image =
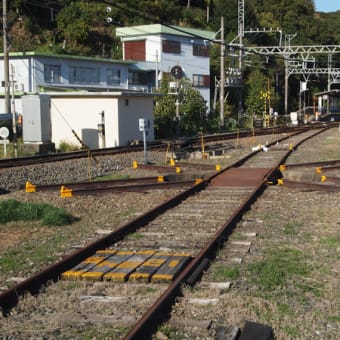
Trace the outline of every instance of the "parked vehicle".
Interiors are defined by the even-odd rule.
[[[0,113],[0,127],[6,127],[8,128],[10,132],[9,139],[12,140],[13,136],[13,123],[12,125],[13,119],[13,115],[10,113]],[[21,137],[22,135],[22,115],[20,114],[16,114],[16,129],[17,137]]]

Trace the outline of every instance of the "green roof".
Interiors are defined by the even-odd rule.
[[[140,36],[162,34],[169,34],[173,35],[191,37],[195,37],[210,40],[208,39],[213,39],[216,33],[214,32],[204,30],[185,27],[175,26],[167,26],[159,24],[154,24],[152,25],[145,25],[135,26],[116,28],[116,35],[119,37],[125,37]]]
[[[92,61],[109,62],[116,63],[129,64],[133,64],[136,62],[130,61],[118,60],[106,58],[91,57],[85,56],[81,56],[62,54],[56,54],[52,53],[42,52],[26,51],[28,52],[13,52],[9,53],[9,57],[15,58],[16,57],[34,56],[39,57],[47,57],[63,59],[85,60]],[[3,57],[3,53],[0,53],[0,56]]]

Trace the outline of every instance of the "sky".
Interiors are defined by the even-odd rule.
[[[316,11],[321,12],[336,12],[334,11],[340,10],[340,0],[314,0],[315,4]]]

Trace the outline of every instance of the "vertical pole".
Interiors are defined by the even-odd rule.
[[[225,49],[224,42],[224,17],[221,17],[221,28],[220,57],[220,124],[222,128],[224,125],[224,88],[225,81],[224,60],[224,53]]]
[[[11,63],[11,75],[12,93],[12,106],[13,110],[12,119],[13,139],[14,147],[14,157],[17,158],[18,154],[17,142],[17,138],[16,119],[15,100],[15,95],[14,76],[14,67]]]
[[[179,99],[179,81],[180,80],[176,79],[176,100],[175,104],[176,114],[176,136],[178,139],[179,135],[179,131],[180,115],[179,108],[180,104]]]
[[[101,129],[102,129],[100,134],[102,141],[102,148],[105,148],[106,147],[105,132],[105,112],[104,110],[100,113],[101,117]]]
[[[301,116],[302,109],[301,100],[301,91],[302,85],[301,87],[301,82],[300,80],[299,93],[299,112],[298,117],[299,115]]]
[[[286,57],[284,61],[285,65],[285,81],[284,98],[284,114],[287,115],[288,113],[288,77],[289,79],[288,70],[288,61]]]
[[[5,98],[5,102],[4,113],[9,113],[11,112],[10,107],[10,100],[9,79],[9,56],[7,42],[8,29],[7,24],[7,0],[3,0],[3,42],[4,64],[4,76]]]
[[[143,135],[144,151],[144,164],[147,164],[147,151],[146,136],[146,128],[144,128],[143,131]]]
[[[157,91],[159,89],[158,76],[159,71],[158,62],[158,50],[156,50],[156,67],[155,82],[155,87]]]
[[[328,57],[328,66],[327,83],[327,90],[330,91],[331,89],[331,74],[332,58],[332,54],[329,54]]]

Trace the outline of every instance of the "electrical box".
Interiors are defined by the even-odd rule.
[[[140,119],[139,120],[139,131],[145,131],[149,129],[150,125],[150,124],[149,120],[142,118]]]
[[[24,143],[51,143],[51,124],[50,101],[50,96],[46,94],[40,94],[38,95],[24,95],[22,98],[23,122],[23,139]]]

